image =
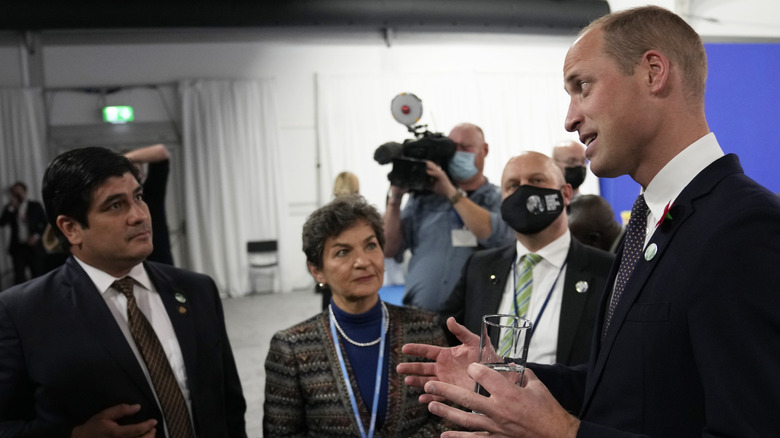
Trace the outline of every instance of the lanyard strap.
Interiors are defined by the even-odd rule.
[[[557,274],[551,288],[548,292],[541,308],[531,328],[531,333],[529,337],[529,341],[533,335],[549,302],[552,294],[562,273],[568,262],[568,255]],[[513,294],[517,287],[516,283],[517,279],[516,269],[517,255],[516,254],[512,265],[513,267]],[[516,316],[522,316],[518,314],[517,300],[513,299]]]
[[[358,407],[352,386],[347,371],[345,362],[338,339],[335,326],[335,317],[332,311],[329,314],[330,330],[339,361],[340,367],[348,392],[353,412],[362,437],[365,438],[373,438],[375,427],[378,405],[379,394],[381,390],[381,380],[383,368],[386,334],[385,327],[388,316],[383,306],[382,319],[380,329],[381,333],[380,338],[375,384],[371,417],[369,431],[367,436],[358,409]]]

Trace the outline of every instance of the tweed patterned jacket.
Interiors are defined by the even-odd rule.
[[[272,339],[265,365],[266,375],[263,427],[265,438],[284,437],[360,437],[360,432],[353,414],[347,389],[342,376],[330,332],[328,310],[292,327],[276,333]],[[407,343],[421,343],[445,345],[445,339],[436,315],[420,310],[386,304],[389,316],[388,339],[390,343],[387,410],[384,425],[374,433],[376,438],[403,437],[439,437],[449,423],[429,413],[426,406],[417,401],[422,390],[404,385],[403,377],[395,371],[398,363],[420,360],[401,353],[401,347]],[[342,350],[364,426],[370,423],[370,412],[360,395],[346,351]]]

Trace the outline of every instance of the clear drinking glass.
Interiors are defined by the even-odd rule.
[[[502,373],[511,381],[516,384],[522,384],[523,373],[526,367],[526,362],[531,333],[532,324],[530,320],[518,316],[503,314],[483,315],[480,339],[479,363]],[[489,396],[488,392],[477,383],[474,391],[482,395]]]

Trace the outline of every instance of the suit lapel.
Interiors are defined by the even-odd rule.
[[[500,252],[499,257],[494,261],[489,261],[487,265],[489,269],[482,273],[476,274],[485,276],[477,281],[485,286],[477,288],[478,294],[484,294],[484,299],[477,299],[468,305],[474,304],[477,307],[479,315],[493,314],[500,313],[501,309],[499,307],[503,297],[509,277],[513,275],[512,265],[516,256],[516,244],[513,244]]]
[[[154,266],[145,261],[144,266],[162,301],[170,320],[178,341],[183,358],[187,375],[187,380],[190,386],[191,393],[194,392],[192,386],[198,382],[197,375],[198,370],[197,351],[197,337],[191,303],[194,295],[191,291],[179,289],[168,275]]]
[[[156,406],[156,401],[148,382],[137,359],[101,295],[90,278],[71,256],[66,262],[64,269],[64,279],[61,285],[63,295],[69,302],[80,316],[89,333],[114,357],[117,365],[127,373],[131,381],[140,388],[142,393],[149,399],[150,405]]]
[[[735,155],[731,154],[716,161],[706,168],[689,183],[676,199],[670,213],[673,220],[664,223],[656,229],[646,248],[655,245],[656,253],[650,258],[646,250],[640,258],[635,269],[628,281],[614,312],[610,325],[603,343],[600,343],[605,306],[613,288],[623,250],[622,246],[618,253],[607,284],[607,290],[601,302],[598,330],[594,334],[594,346],[598,346],[598,352],[591,356],[591,363],[582,412],[586,410],[594,390],[598,383],[619,331],[648,279],[658,264],[664,260],[666,249],[676,233],[695,212],[695,201],[708,194],[719,181],[729,175],[742,170]]]
[[[583,245],[572,237],[567,258],[567,264],[566,275],[564,279],[557,346],[557,362],[568,362],[570,353],[588,301],[588,294],[599,293],[600,291],[588,289],[583,292],[577,291],[577,282],[584,282],[592,289],[594,280],[592,274],[587,273],[589,262],[588,256],[583,250]]]

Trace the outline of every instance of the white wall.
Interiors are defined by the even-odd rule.
[[[278,85],[280,134],[283,161],[287,163],[284,188],[289,203],[290,217],[288,242],[300,242],[299,231],[306,215],[317,207],[316,164],[317,139],[315,77],[319,74],[337,74],[411,72],[520,72],[531,63],[559,76],[563,57],[574,36],[487,35],[473,34],[396,34],[389,48],[380,33],[320,33],[257,29],[253,30],[112,32],[108,33],[49,32],[42,33],[40,50],[25,59],[15,37],[7,36],[0,44],[0,86],[17,87],[24,84],[24,70],[40,68],[46,89],[119,85],[163,84],[159,90],[136,88],[105,96],[62,90],[48,92],[49,122],[52,126],[98,124],[101,104],[129,104],[135,106],[137,121],[156,122],[169,120],[169,111],[178,114],[173,83],[184,78],[274,78]],[[707,40],[744,36],[780,40],[780,8],[774,0],[727,1],[719,0],[668,0],[653,2],[689,17],[692,24]],[[298,286],[307,287],[309,283],[301,251],[295,251],[296,258],[282,274],[301,279]],[[645,4],[634,0],[614,0],[609,2],[613,10]],[[499,180],[501,162],[488,168],[488,178]],[[436,126],[435,130],[448,130],[450,126]],[[174,220],[181,219],[173,212]]]

